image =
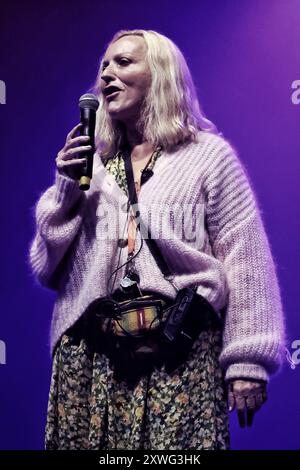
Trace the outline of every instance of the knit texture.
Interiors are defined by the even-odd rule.
[[[137,232],[135,267],[140,275],[140,289],[157,292],[175,299],[176,289],[197,284],[197,291],[211,303],[224,321],[222,352],[219,359],[227,380],[237,378],[269,379],[269,375],[276,372],[282,363],[284,348],[284,326],[282,306],[275,267],[258,204],[247,173],[232,146],[222,137],[206,132],[200,132],[198,142],[184,145],[172,152],[164,151],[153,168],[153,175],[142,185],[139,197],[140,212],[174,273],[173,284],[162,275],[146,244]],[[127,209],[128,198],[105,168],[100,157],[96,153],[90,191],[80,191],[77,182],[55,171],[55,184],[43,193],[35,206],[36,233],[29,250],[29,261],[33,274],[41,285],[57,291],[52,320],[50,342],[52,352],[63,333],[82,315],[93,300],[108,295],[117,289],[124,274],[128,247],[118,247],[118,239],[123,238],[128,224]],[[111,278],[111,274],[118,266],[122,267]]]

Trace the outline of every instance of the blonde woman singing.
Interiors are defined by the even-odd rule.
[[[41,284],[57,292],[51,328],[53,367],[46,428],[46,449],[229,449],[228,410],[236,409],[241,427],[252,424],[254,413],[266,402],[268,377],[280,368],[284,342],[283,313],[275,268],[256,197],[245,170],[234,149],[202,113],[187,63],[177,46],[168,38],[154,31],[118,31],[106,49],[93,90],[100,102],[97,115],[93,177],[89,191],[80,191],[78,183],[78,172],[84,160],[81,155],[91,148],[87,137],[77,136],[80,124],[71,130],[55,161],[55,183],[43,193],[36,205],[36,234],[30,246],[30,262],[34,274]],[[184,360],[173,370],[168,370],[163,360],[155,362],[152,368],[141,369],[141,358],[136,362],[126,348],[133,339],[129,337],[115,356],[109,351],[113,341],[112,322],[95,324],[95,311],[101,317],[100,300],[109,297],[120,303],[127,299],[128,285],[135,287],[137,295],[150,295],[166,306],[172,305],[179,289],[195,285],[198,296],[215,311],[221,321],[219,328],[206,327],[201,330]],[[135,187],[142,219],[151,221],[151,232],[156,235],[157,246],[173,272],[171,279],[163,275],[139,231],[128,202],[128,190],[124,157],[131,159]],[[159,358],[158,328],[153,333],[151,346]],[[141,309],[138,319],[146,323],[150,310]],[[138,342],[148,344],[147,327]],[[185,225],[192,228],[194,236],[186,236]],[[200,309],[194,312],[199,320],[204,312]]]

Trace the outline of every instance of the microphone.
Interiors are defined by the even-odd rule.
[[[90,188],[90,180],[92,179],[93,165],[93,157],[95,149],[94,136],[95,132],[96,112],[99,106],[99,102],[96,96],[92,94],[88,93],[81,96],[79,100],[80,116],[80,121],[82,125],[80,129],[80,135],[85,136],[89,136],[90,140],[89,144],[93,147],[88,151],[82,155],[82,158],[86,158],[86,162],[84,166],[80,169],[79,184],[79,188],[85,191]]]

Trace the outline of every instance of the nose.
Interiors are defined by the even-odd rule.
[[[116,78],[112,64],[108,64],[102,72],[101,74],[101,78],[105,83],[106,86],[108,84]]]

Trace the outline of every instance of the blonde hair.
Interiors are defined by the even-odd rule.
[[[217,132],[215,125],[205,117],[200,107],[191,74],[185,59],[177,46],[168,38],[161,34],[151,30],[121,30],[115,34],[108,46],[124,36],[138,36],[143,37],[147,47],[146,55],[151,73],[152,79],[142,107],[140,118],[137,124],[137,128],[142,134],[144,139],[155,146],[161,146],[167,150],[171,150],[179,144],[193,141],[197,141],[197,134],[202,130]],[[97,113],[95,139],[97,149],[105,159],[113,155],[118,151],[124,137],[124,127],[118,120],[112,120],[107,111],[103,95],[100,88],[102,69],[103,56],[100,62],[100,67],[93,90],[99,100],[99,107]]]

